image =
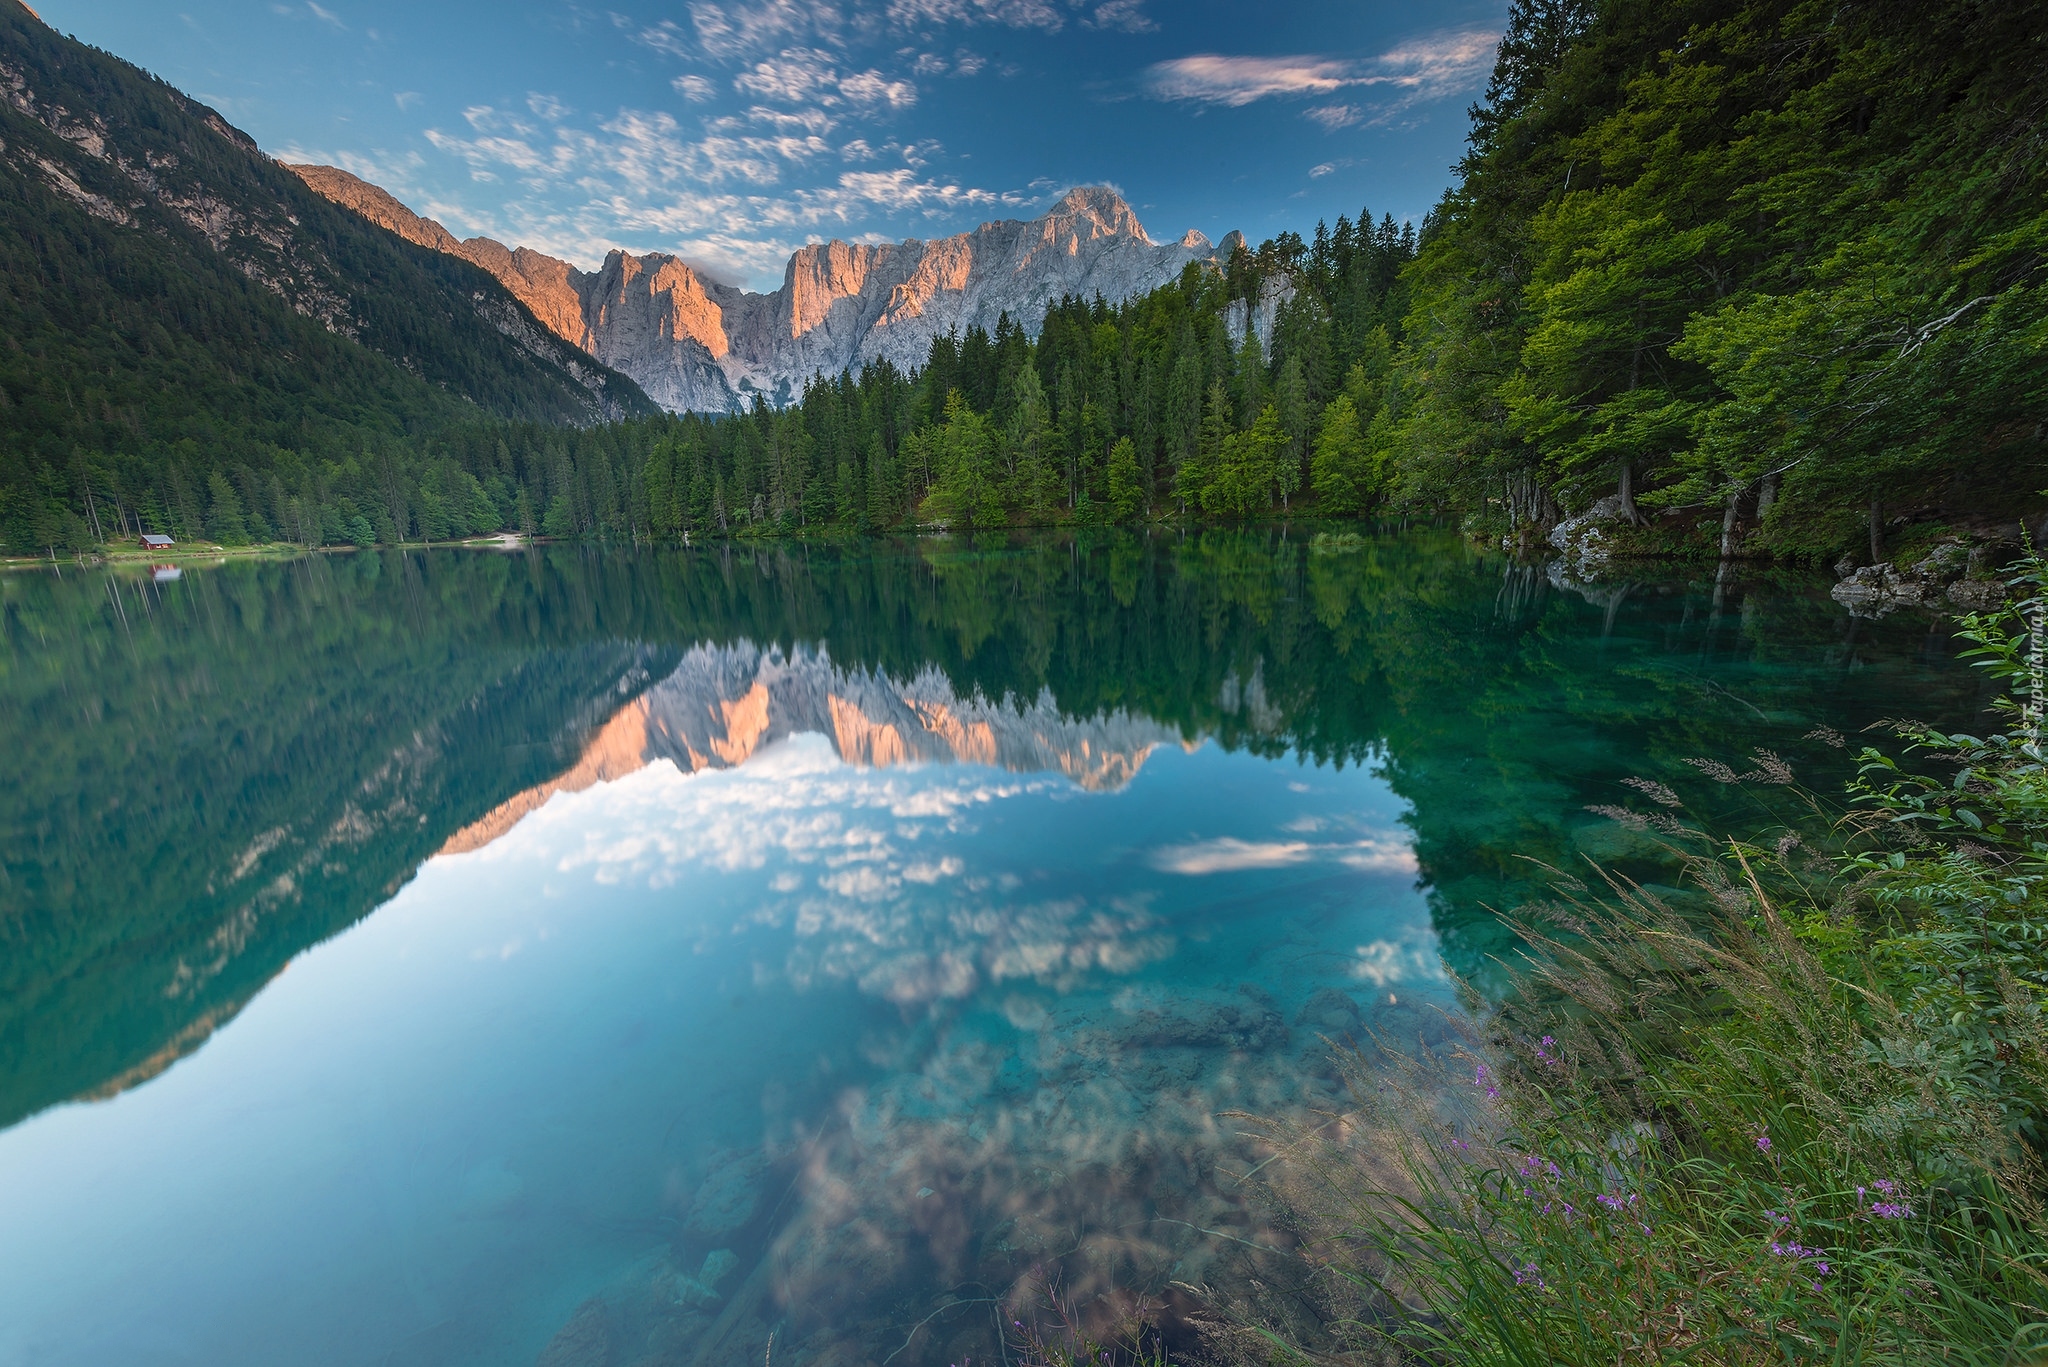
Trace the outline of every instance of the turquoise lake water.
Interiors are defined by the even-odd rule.
[[[1071,1293],[1260,1285],[1313,1335],[1286,1231],[1246,1175],[1267,1156],[1234,1113],[1286,1117],[1339,1100],[1329,1040],[1443,1041],[1452,971],[1485,987],[1510,944],[1492,912],[1541,892],[1537,866],[1597,858],[1648,880],[1667,873],[1652,847],[1586,808],[1629,801],[1628,776],[1668,780],[1735,827],[1756,816],[1682,761],[1782,753],[1816,789],[1840,785],[1849,765],[1815,730],[1974,716],[1986,693],[1931,617],[1854,620],[1808,579],[1647,577],[1573,589],[1428,529],[1335,540],[1265,533],[682,551],[378,552],[144,574],[71,569],[1,579],[5,979],[0,1037],[0,1364],[745,1364],[840,1364],[1001,1359],[997,1330],[1030,1277],[1056,1274]]]

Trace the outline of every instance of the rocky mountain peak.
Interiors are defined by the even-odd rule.
[[[547,328],[638,381],[652,399],[672,411],[732,411],[763,395],[777,404],[795,399],[811,376],[836,374],[881,359],[910,370],[925,363],[934,337],[979,326],[992,331],[1003,314],[1035,334],[1051,301],[1070,294],[1120,301],[1174,280],[1187,263],[1220,259],[1199,231],[1163,245],[1152,240],[1122,195],[1104,186],[1074,187],[1037,220],[996,220],[952,237],[871,245],[836,240],[804,246],[790,257],[778,290],[756,294],[714,281],[671,254],[613,251],[595,274],[543,254],[479,237],[458,242],[439,223],[418,217],[383,190],[332,167],[292,167],[313,189],[413,242],[457,255],[494,274]]]
[[[1149,244],[1150,239],[1128,203],[1113,189],[1089,186],[1071,189],[1045,216],[1047,220],[1067,224],[1092,236],[1133,238]]]

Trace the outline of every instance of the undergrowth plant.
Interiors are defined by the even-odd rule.
[[[1025,1299],[1014,1306],[1006,1350],[1018,1367],[1168,1367],[1168,1358],[1155,1325],[1159,1305],[1141,1296],[1122,1294],[1100,1298],[1084,1308],[1064,1293],[1056,1275],[1035,1275],[1024,1283]]]
[[[1705,778],[1778,790],[1773,830],[1748,840],[1710,839],[1668,785],[1634,780],[1653,807],[1607,813],[1662,836],[1684,863],[1686,888],[1660,891],[1605,872],[1587,882],[1559,873],[1554,899],[1512,917],[1529,950],[1503,1003],[1476,1014],[1460,1049],[1431,1055],[1384,1042],[1349,1058],[1352,1110],[1271,1135],[1293,1159],[1278,1182],[1330,1274],[1370,1290],[1380,1313],[1353,1333],[1423,1361],[1451,1363],[2048,1363],[2048,1228],[2042,1126],[2048,1086],[2048,775],[2042,753],[2048,565],[2030,556],[2014,580],[2019,602],[1960,624],[1974,661],[2007,682],[1998,731],[1979,738],[1896,721],[1904,755],[1864,748],[1843,806],[1797,790],[1789,765],[1764,753],[1749,772],[1695,760]]]

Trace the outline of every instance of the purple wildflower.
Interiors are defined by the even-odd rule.
[[[1768,1154],[1771,1150],[1771,1142],[1767,1134],[1757,1136],[1756,1143],[1757,1148],[1762,1152]]]
[[[1870,1206],[1870,1214],[1881,1219],[1899,1219],[1910,1218],[1914,1213],[1910,1205],[1900,1202],[1878,1202]]]
[[[1774,1240],[1769,1246],[1770,1252],[1776,1256],[1792,1258],[1810,1263],[1809,1270],[1823,1277],[1830,1275],[1832,1270],[1823,1249],[1807,1247],[1795,1242],[1780,1242]],[[1818,1281],[1813,1283],[1816,1290],[1820,1289]]]

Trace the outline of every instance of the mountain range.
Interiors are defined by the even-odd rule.
[[[1178,729],[1120,710],[1077,718],[1061,711],[1048,690],[1030,701],[961,694],[943,672],[929,665],[906,680],[879,670],[836,666],[824,647],[762,648],[744,640],[728,645],[700,644],[687,651],[672,672],[623,706],[593,732],[576,763],[546,782],[523,791],[448,838],[441,852],[458,853],[488,845],[553,796],[616,780],[664,758],[686,773],[737,767],[776,741],[807,731],[825,736],[844,762],[879,769],[901,764],[961,762],[999,767],[1014,773],[1060,772],[1086,791],[1116,791],[1129,784],[1158,745],[1187,745]]]
[[[460,258],[489,272],[557,336],[634,379],[653,400],[672,411],[731,411],[760,395],[779,405],[796,397],[810,378],[885,360],[906,371],[924,365],[934,336],[979,325],[992,332],[1003,313],[1034,335],[1049,301],[1071,294],[1119,301],[1170,282],[1190,263],[1225,260],[1242,237],[1233,231],[1216,247],[1196,230],[1171,243],[1155,243],[1120,195],[1101,187],[1075,188],[1037,220],[990,222],[952,237],[875,245],[833,241],[805,246],[790,257],[779,289],[757,294],[717,281],[674,255],[613,250],[595,273],[526,247],[512,248],[488,237],[458,239],[437,221],[420,217],[388,192],[336,167],[290,166],[314,190],[417,245]]]

